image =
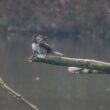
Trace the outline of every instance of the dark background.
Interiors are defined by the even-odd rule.
[[[83,58],[94,59],[103,61],[110,62],[110,12],[109,14],[110,1],[104,0],[55,0],[0,0],[0,75],[10,87],[22,95],[34,104],[37,105],[40,110],[103,110],[110,110],[110,74],[94,74],[82,75],[84,74],[74,76],[73,74],[68,72],[66,67],[61,67],[55,66],[39,63],[28,63],[24,62],[24,59],[32,55],[31,46],[31,38],[34,33],[39,33],[47,36],[49,44],[56,50],[63,52],[65,56],[79,58]],[[0,89],[0,110],[23,110],[28,109],[19,104],[16,100]],[[35,79],[40,78],[39,81]]]

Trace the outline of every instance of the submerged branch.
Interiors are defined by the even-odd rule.
[[[7,85],[2,79],[1,77],[0,80],[0,87],[3,89],[9,94],[17,99],[18,101],[26,106],[27,106],[31,109],[29,110],[39,110],[36,106],[31,103],[22,96],[13,90],[9,87]]]
[[[30,62],[39,62],[48,64],[61,66],[74,67],[85,68],[90,69],[94,69],[99,71],[110,72],[110,63],[100,61],[88,59],[84,59],[72,58],[65,57],[53,56],[48,56],[47,59],[43,58],[37,57],[32,58],[32,57],[26,59],[25,61]]]

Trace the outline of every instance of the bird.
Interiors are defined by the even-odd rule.
[[[40,34],[36,34],[32,36],[32,47],[33,55],[31,56],[35,56],[40,57],[38,56],[42,57],[47,58],[47,55],[52,54],[62,56],[63,54],[59,52],[53,50],[51,46],[47,43],[47,37]]]
[[[44,41],[43,37],[41,37],[41,35],[36,34],[32,36],[32,47],[33,57],[37,55],[37,56],[41,55],[45,53],[44,51],[45,51],[40,45],[40,43]]]

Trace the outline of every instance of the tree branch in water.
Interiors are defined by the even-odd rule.
[[[37,107],[27,100],[22,96],[13,90],[9,87],[8,86],[2,79],[0,76],[0,87],[4,90],[9,94],[15,98],[21,103],[30,108],[30,110],[39,110]]]

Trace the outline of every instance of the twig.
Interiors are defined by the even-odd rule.
[[[2,79],[0,76],[0,87],[3,89],[9,94],[14,97],[21,103],[29,107],[30,109],[31,110],[39,110],[37,107],[27,100],[22,96],[18,93],[13,90],[9,87],[7,85]]]

